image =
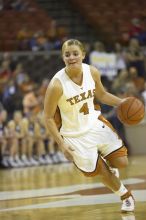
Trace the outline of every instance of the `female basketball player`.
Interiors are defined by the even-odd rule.
[[[99,175],[103,183],[114,192],[121,197],[122,201],[123,201],[121,211],[134,211],[134,200],[131,194],[120,181],[111,171],[108,165],[108,163],[111,167],[120,168],[127,166],[128,162],[127,155],[127,151],[122,141],[108,123],[101,115],[100,110],[94,110],[94,96],[101,102],[113,106],[118,106],[122,100],[106,91],[101,83],[99,71],[94,67],[83,63],[85,56],[85,51],[81,42],[74,39],[72,39],[65,41],[62,47],[62,55],[65,67],[55,74],[47,89],[44,102],[44,114],[47,128],[52,135],[67,158],[73,161],[76,166],[87,176]],[[54,118],[57,107],[59,107],[62,123],[59,133]]]

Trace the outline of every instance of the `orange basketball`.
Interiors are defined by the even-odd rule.
[[[117,116],[119,120],[123,123],[127,125],[135,125],[139,123],[144,117],[145,113],[145,107],[143,103],[138,98],[134,97],[127,97],[117,108]]]

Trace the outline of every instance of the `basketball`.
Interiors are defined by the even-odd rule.
[[[141,100],[135,97],[128,97],[122,102],[121,103],[117,108],[117,116],[118,118],[123,124],[128,125],[135,125],[139,123],[144,117],[145,113],[145,107]]]

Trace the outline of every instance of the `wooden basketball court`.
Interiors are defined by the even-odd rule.
[[[100,183],[98,177],[90,178],[85,177],[70,163],[68,164],[52,165],[37,167],[13,169],[6,170],[2,169],[0,171],[0,219],[5,220],[80,220],[146,220],[146,156],[129,157],[130,162],[129,167],[120,173],[123,181],[127,187],[131,188],[136,200],[136,209],[134,214],[132,213],[128,215],[119,213],[121,204],[120,199]]]

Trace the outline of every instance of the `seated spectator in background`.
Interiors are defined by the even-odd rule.
[[[38,87],[37,89],[37,85],[33,84],[31,85],[30,85],[29,89],[28,87],[26,93],[23,98],[23,111],[26,117],[27,116],[28,116],[33,113],[35,114],[39,112],[40,112],[42,103],[42,100],[39,99],[37,91]]]
[[[135,38],[139,41],[140,45],[141,45],[145,46],[146,42],[146,19],[144,15],[143,17],[139,18],[133,18],[131,21],[132,24],[131,25],[129,32],[129,37],[131,38]]]
[[[26,73],[22,64],[23,63],[17,63],[16,67],[13,72],[13,76],[16,83],[18,87],[22,93],[23,94],[27,92],[29,90],[30,86],[32,86],[34,83],[31,79],[29,75],[27,74],[29,73]]]
[[[25,0],[14,0],[11,4],[12,9],[19,11],[24,11],[28,9],[29,7],[29,3],[30,5],[29,1]]]
[[[39,46],[37,42],[37,36],[38,36],[37,32],[33,34],[31,38],[30,38],[28,43],[29,47],[29,49],[35,52],[35,51],[39,51]]]
[[[43,79],[38,91],[39,96],[42,97],[42,101],[44,99],[47,88],[49,83],[49,79],[45,78],[46,79]]]
[[[124,69],[126,70],[121,70],[114,80],[111,87],[112,91],[116,94],[120,91],[121,91],[122,87],[123,89],[125,85],[129,80],[129,75],[128,70]]]
[[[36,122],[34,126],[35,136],[36,141],[35,146],[36,156],[38,161],[40,165],[48,164],[52,164],[54,162],[50,159],[52,158],[48,155],[47,156],[46,146],[45,148],[45,143],[48,139],[48,133],[46,129],[45,124],[43,122],[43,115],[41,118],[41,114],[38,114],[36,117]]]
[[[51,44],[52,44],[52,49],[59,50],[61,47],[63,42],[67,39],[68,35],[68,32],[66,28],[62,26],[58,26],[57,28],[56,21],[54,20],[52,20],[50,24],[50,26],[48,30],[46,32],[46,36]]]
[[[32,82],[29,77],[27,73],[25,73],[25,71],[23,67],[22,63],[17,63],[15,70],[13,71],[13,75],[17,85],[18,85],[18,86],[22,91],[26,89],[22,87],[25,86],[23,87],[27,86],[26,87],[30,85],[30,80],[32,84]]]
[[[59,50],[60,50],[64,41],[67,40],[68,36],[68,33],[66,28],[62,26],[60,26],[56,28],[56,35],[57,37],[54,43],[54,49]]]
[[[1,109],[0,112],[0,161],[2,166],[6,167],[9,165],[6,162],[5,157],[7,154],[7,142],[6,131],[7,117],[7,113],[5,109]]]
[[[101,42],[96,42],[95,41],[93,50],[90,52],[89,57],[89,63],[97,68],[100,72],[102,77],[106,78],[110,81],[112,81],[115,76],[117,75],[116,58],[116,54],[112,52],[113,53],[108,53],[105,48],[105,45]]]
[[[84,46],[86,52],[86,56],[84,60],[85,63],[89,64],[90,62],[89,57],[90,51],[91,53],[91,48],[90,43],[86,42],[85,41]]]
[[[46,51],[44,50],[50,51],[53,47],[52,43],[50,42],[49,41],[45,35],[43,31],[38,31],[38,33],[37,31],[29,41],[29,46],[32,51]]]
[[[37,140],[36,146],[38,154],[38,158],[39,162],[43,164],[44,162],[48,164],[56,163],[67,162],[69,162],[68,161],[63,154],[59,149],[53,138],[51,136],[46,129],[43,113],[42,115],[42,112],[37,115],[36,132],[35,131]],[[42,157],[43,155],[43,159],[42,161]],[[45,162],[44,160],[45,158]]]
[[[143,28],[141,24],[141,20],[138,18],[133,18],[131,21],[131,26],[129,32],[130,39],[131,38],[135,38],[139,40],[140,38],[141,33],[142,35],[143,29]]]
[[[96,41],[98,42],[95,42],[93,46],[93,50],[91,52],[91,56],[93,52],[93,54],[96,53],[105,53],[106,51],[105,46],[102,42]]]
[[[13,116],[11,120],[8,123],[7,127],[9,136],[8,140],[9,150],[9,156],[5,157],[5,161],[7,161],[9,167],[21,167],[25,166],[25,163],[19,158],[21,158],[21,154],[24,152],[24,148],[28,147],[27,146],[25,138],[24,139],[25,135],[23,125],[23,120],[21,111],[15,111]]]
[[[39,163],[35,158],[34,156],[36,156],[36,146],[35,146],[37,141],[36,136],[36,114],[32,113],[34,112],[29,112],[29,114],[27,116],[27,124],[26,128],[27,132],[26,136],[27,146],[28,151],[27,152],[27,157],[31,164],[31,165],[35,166],[40,164]]]
[[[3,92],[2,100],[4,107],[7,111],[10,118],[12,118],[14,111],[20,109],[18,110],[22,110],[22,95],[21,91],[18,87],[15,81],[13,80],[15,79],[10,79],[12,80],[8,82],[6,87],[5,88]]]
[[[9,64],[10,64],[8,60],[7,61],[3,61],[0,68],[0,83],[7,82],[10,78],[12,76],[12,72],[11,72]]]
[[[138,96],[140,95],[142,91],[144,91],[145,82],[144,78],[138,76],[138,75],[137,71],[135,67],[132,67],[128,69],[130,70],[122,70],[119,74],[115,79],[112,84],[112,91],[116,94],[121,93],[119,94],[124,93],[126,94],[126,91],[128,91],[134,95]],[[132,92],[133,90],[133,94]]]
[[[37,39],[38,48],[39,46],[39,51],[45,50],[49,51],[53,48],[51,43],[49,41],[47,37],[46,37],[44,32],[42,31],[38,31],[36,41]]]
[[[46,29],[46,36],[52,44],[54,44],[57,38],[57,34],[56,21],[52,19],[51,23],[50,21],[50,25],[48,29],[47,31]]]
[[[145,87],[145,81],[143,77],[139,76],[138,75],[137,69],[134,67],[130,67],[129,70],[129,78],[130,80],[134,85],[137,91],[140,93],[143,91],[144,91]]]
[[[3,166],[8,168],[11,167],[11,168],[22,167],[30,164],[27,164],[23,161],[21,159],[21,154],[23,155],[24,150],[23,148],[27,149],[26,136],[25,138],[26,132],[25,134],[26,121],[22,117],[21,111],[15,111],[14,114],[14,118],[13,116],[11,120],[9,120],[6,126],[6,131],[7,145],[8,151],[7,149],[7,154],[3,156],[2,163]]]
[[[93,51],[92,49],[89,55],[89,61],[90,65],[92,65],[96,67],[98,67],[98,61],[97,57],[100,56],[104,55],[106,53],[105,46],[102,42],[96,41],[98,42],[95,42],[93,46]]]
[[[12,54],[9,52],[4,52],[2,56],[2,60],[5,61],[7,61],[9,64],[9,68],[12,73],[16,67],[17,63],[17,62],[14,58]]]
[[[122,70],[126,69],[126,63],[124,53],[124,51],[120,43],[116,42],[114,46],[116,46],[114,48],[114,52],[116,55],[116,63],[117,73],[118,73]]]
[[[127,52],[125,52],[125,56],[127,68],[134,67],[136,68],[138,72],[138,76],[142,76],[140,77],[146,78],[145,73],[146,73],[145,68],[144,59],[144,55],[137,39],[131,39],[129,43],[129,46]]]
[[[23,27],[18,31],[17,35],[18,45],[18,50],[29,50],[29,40],[31,35],[30,31],[27,27]]]
[[[12,72],[11,72],[9,64],[10,64],[9,60],[6,60],[2,61],[0,68],[0,97],[2,93],[4,89],[4,88],[7,84],[12,75]]]

